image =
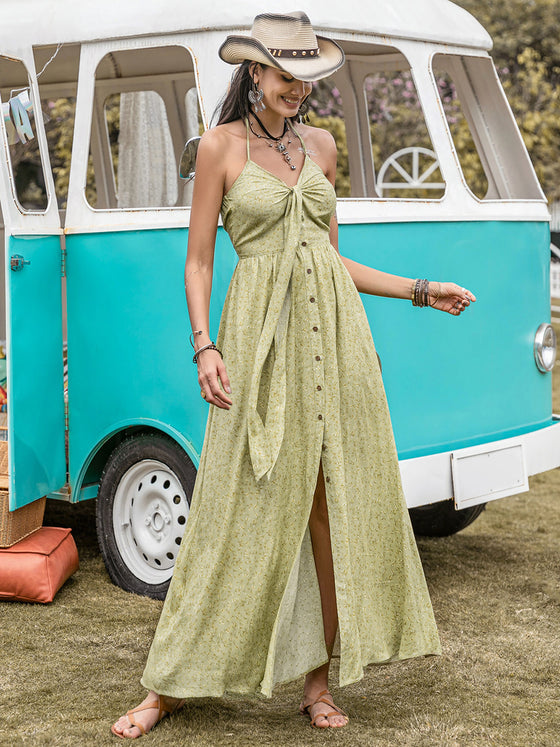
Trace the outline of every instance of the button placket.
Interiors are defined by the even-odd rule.
[[[319,298],[314,269],[309,251],[303,251],[302,255],[304,270],[304,275],[307,293],[307,319],[309,339],[309,353],[312,357],[312,361],[316,420],[318,424],[324,428],[325,420],[324,365],[324,360],[319,309],[320,298]],[[305,250],[307,242],[303,239],[299,245]]]

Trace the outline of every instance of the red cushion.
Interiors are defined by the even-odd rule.
[[[79,568],[78,552],[70,529],[51,527],[42,527],[37,531],[8,548],[0,549],[0,600],[6,600],[47,603],[52,601],[56,593],[64,583]]]

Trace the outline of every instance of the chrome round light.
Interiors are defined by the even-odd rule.
[[[538,328],[535,335],[534,346],[534,354],[536,365],[541,372],[547,372],[551,371],[554,365],[556,357],[556,347],[557,343],[555,331],[549,323],[542,323]]]

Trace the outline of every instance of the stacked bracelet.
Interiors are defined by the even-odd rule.
[[[194,336],[198,336],[203,334],[205,332],[202,330],[193,330],[189,336],[189,340],[191,345],[193,348],[195,347],[194,342]]]
[[[429,281],[426,279],[416,279],[411,290],[411,298],[413,306],[425,307],[430,305],[429,298]]]
[[[196,351],[193,357],[193,363],[197,364],[200,353],[208,349],[217,351],[223,360],[223,356],[221,352],[217,347],[214,342],[211,342],[203,346]]]

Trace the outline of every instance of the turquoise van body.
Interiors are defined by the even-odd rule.
[[[406,459],[462,448],[526,433],[553,424],[550,379],[540,373],[533,361],[533,336],[541,321],[550,315],[548,223],[526,222],[445,222],[341,226],[340,250],[353,259],[396,274],[458,278],[478,295],[477,306],[458,320],[391,299],[362,296],[381,363],[399,457]],[[73,496],[79,498],[79,489],[100,479],[90,464],[101,444],[122,429],[141,424],[162,430],[178,440],[196,465],[199,461],[208,406],[192,393],[197,391],[196,369],[193,365],[183,279],[187,234],[183,228],[68,236],[66,254],[69,365],[74,374],[69,381],[71,447],[70,476]],[[226,233],[218,230],[210,326],[217,331],[224,298],[237,259]],[[500,275],[500,286],[512,292],[496,292],[494,279]],[[507,275],[504,279],[503,247],[508,252]],[[165,299],[164,303],[146,304],[145,298]],[[449,420],[441,413],[454,413]]]

